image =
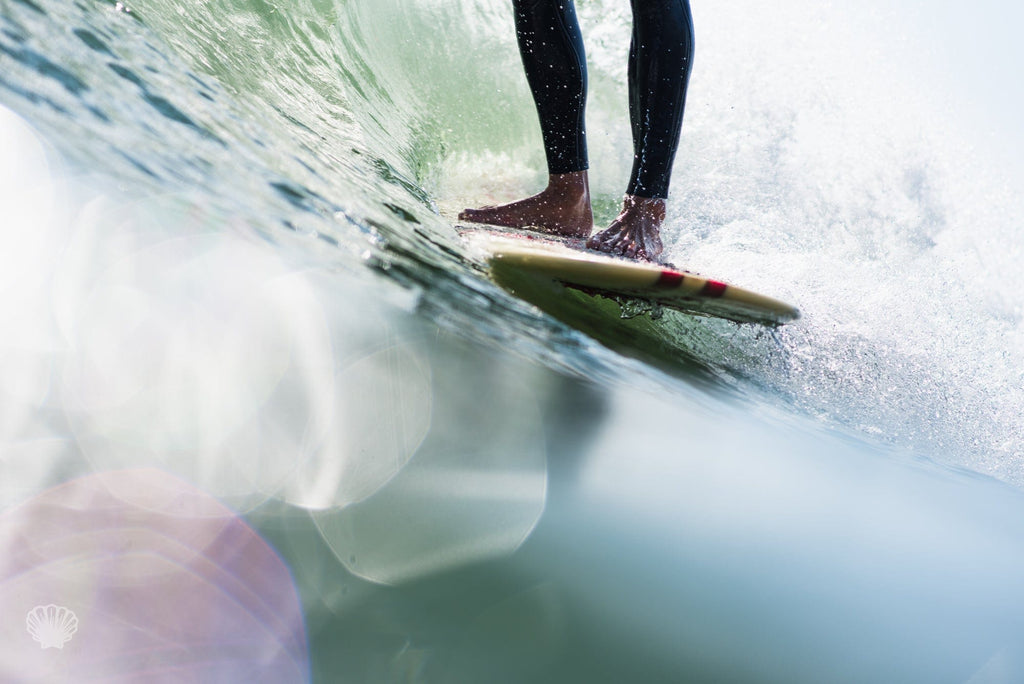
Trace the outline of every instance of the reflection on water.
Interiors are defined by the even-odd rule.
[[[500,555],[520,545],[544,509],[546,482],[546,447],[536,382],[541,379],[537,371],[445,336],[418,344],[433,369],[433,408],[429,429],[411,460],[373,495],[351,506],[318,511],[313,515],[321,534],[341,562],[354,574],[377,582],[398,582]],[[390,421],[416,420],[416,410],[405,411],[405,378],[395,378],[394,397],[385,410]],[[387,437],[387,421],[370,420],[359,423],[358,429]],[[388,449],[362,451],[369,463],[388,456]]]

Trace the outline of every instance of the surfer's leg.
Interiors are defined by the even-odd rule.
[[[629,65],[629,100],[634,148],[634,163],[622,211],[609,228],[591,237],[587,245],[600,250],[653,261],[659,258],[662,250],[660,227],[664,219],[672,166],[679,139],[694,46],[692,21],[688,0],[632,0],[634,22]]]
[[[536,227],[551,232],[582,237],[589,235],[593,225],[587,174],[588,163],[585,128],[587,77],[583,43],[572,0],[513,0],[517,38],[524,68],[539,116],[549,175],[548,187],[538,195],[503,206],[464,210],[460,216],[462,220],[516,227]]]
[[[672,167],[679,139],[694,51],[693,25],[688,0],[632,0],[634,27],[629,85],[634,136],[634,163],[626,194],[646,198],[667,198]]]
[[[562,174],[583,171],[588,168],[587,147],[585,129],[585,110],[587,91],[587,73],[583,41],[572,0],[513,0],[517,40],[526,76],[538,113],[549,174]]]

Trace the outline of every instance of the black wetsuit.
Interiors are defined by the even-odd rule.
[[[632,0],[633,28],[628,71],[629,106],[634,147],[634,165],[626,193],[642,197],[667,198],[672,164],[678,143],[688,82],[693,58],[693,28],[688,0]],[[538,109],[549,173],[559,174],[585,170],[588,166],[584,117],[587,86],[587,76],[583,43],[572,0],[513,0],[517,37],[528,82]]]

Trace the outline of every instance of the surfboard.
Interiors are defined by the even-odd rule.
[[[690,314],[727,319],[739,323],[752,323],[773,327],[796,320],[800,314],[796,307],[780,300],[712,278],[669,265],[640,262],[587,249],[584,240],[536,233],[531,231],[459,225],[459,231],[470,247],[495,271],[509,272],[550,281],[588,293],[618,299],[634,299]]]

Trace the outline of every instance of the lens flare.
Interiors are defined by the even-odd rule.
[[[211,497],[176,478],[156,470],[128,470],[88,476],[54,487],[0,516],[0,602],[8,619],[0,621],[0,680],[13,681],[133,680],[172,677],[177,680],[291,682],[310,681],[307,645],[302,610],[288,568],[269,545],[238,516]],[[30,648],[33,637],[60,648],[60,658],[50,649]],[[29,634],[24,620],[12,619],[15,614],[28,615]]]

